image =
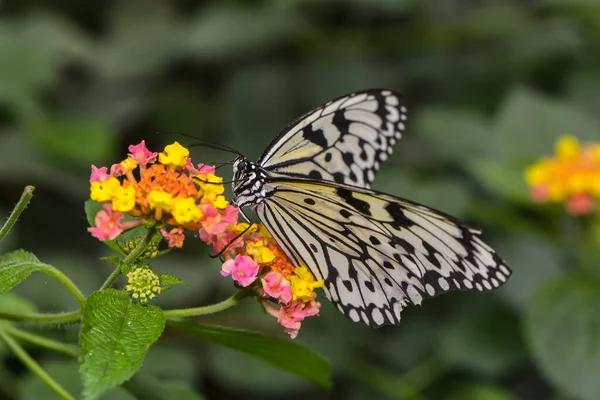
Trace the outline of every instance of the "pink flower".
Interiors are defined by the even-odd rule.
[[[539,184],[541,185],[536,185],[531,187],[530,190],[530,194],[531,198],[534,202],[541,203],[548,201],[550,195],[548,185],[544,184]]]
[[[209,245],[213,247],[213,251],[215,254],[220,252],[236,237],[238,233],[229,231],[227,231],[214,235],[209,234],[207,231],[202,228],[199,232],[200,239]],[[233,243],[229,245],[227,252],[235,248],[240,247],[244,245],[244,241],[240,238]]]
[[[92,171],[90,177],[90,183],[95,182],[102,182],[112,177],[112,175],[107,172],[108,168],[106,167],[97,168],[96,166],[92,165],[91,167]]]
[[[110,169],[110,175],[113,177],[119,177],[125,174],[127,172],[126,171],[123,166],[122,163],[116,163],[112,165]]]
[[[256,280],[259,269],[259,265],[253,261],[251,257],[239,255],[232,259],[227,260],[222,266],[221,275],[226,276],[231,275],[234,280],[242,287],[246,287]]]
[[[213,235],[225,232],[228,226],[234,225],[237,221],[239,209],[228,204],[224,209],[219,209],[209,202],[202,202],[199,207],[202,212],[202,217],[200,221],[202,224],[203,228],[208,234]]]
[[[122,217],[123,219],[123,214],[119,212],[113,211],[111,204],[105,204],[102,210],[95,215],[95,227],[89,227],[88,230],[93,236],[102,241],[109,239],[109,240],[113,240],[125,230],[121,222]]]
[[[595,203],[594,199],[592,195],[588,193],[584,193],[572,196],[567,199],[566,204],[567,211],[572,215],[585,215],[589,214],[593,212],[595,207]]]
[[[214,174],[216,168],[213,166],[205,164],[200,163],[195,166],[193,164],[190,158],[189,157],[186,164],[184,167],[186,170],[194,175],[203,174]]]
[[[301,301],[293,301],[287,304],[283,305],[278,309],[269,302],[265,300],[262,303],[266,310],[273,316],[277,318],[279,323],[283,326],[292,339],[296,337],[301,326],[301,321],[305,318],[309,316],[317,315],[320,307],[320,303],[313,300],[305,302]],[[316,298],[316,294],[314,294],[312,298]]]
[[[185,238],[184,233],[182,227],[176,227],[168,231],[163,227],[160,227],[160,231],[162,235],[168,242],[168,246],[172,248],[173,247],[182,247]]]
[[[146,166],[146,164],[155,162],[157,157],[158,152],[151,152],[147,149],[145,144],[145,140],[142,140],[139,144],[135,145],[129,145],[128,149],[130,153],[129,154],[138,164]]]
[[[289,303],[292,299],[292,293],[290,283],[283,275],[277,272],[270,272],[261,279],[262,284],[264,291],[267,295],[279,300],[283,303]]]

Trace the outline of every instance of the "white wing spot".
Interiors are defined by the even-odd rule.
[[[501,272],[505,275],[509,275],[510,273],[510,272],[506,266],[502,265],[500,265],[499,268]]]
[[[428,294],[431,296],[435,295],[435,291],[434,287],[430,284],[426,284],[425,288]]]
[[[506,277],[501,272],[497,271],[496,274],[497,278],[502,282],[505,282],[506,281]]]
[[[368,325],[369,325],[369,319],[366,313],[362,310],[361,310],[360,314],[364,323]]]
[[[407,287],[406,291],[409,298],[412,303],[416,305],[420,305],[423,299],[421,294],[419,292],[413,285]]]
[[[400,118],[402,121],[406,121],[407,120],[407,116],[406,114],[402,114],[401,113]]]
[[[483,283],[484,287],[488,290],[491,290],[492,288],[491,284],[486,280],[484,280]]]
[[[476,284],[475,282],[475,286],[477,290],[482,291],[483,289],[482,285],[481,284],[477,282]]]
[[[348,317],[354,322],[359,322],[360,318],[360,317],[356,309],[351,309],[349,313],[348,312]]]
[[[401,122],[400,121],[397,125],[399,130],[402,131],[406,130],[405,129],[405,124]]]
[[[466,279],[464,279],[463,282],[464,286],[468,289],[472,289],[473,288],[473,284],[470,280]]]
[[[385,319],[383,315],[379,309],[374,309],[372,313],[372,318],[374,322],[378,325],[382,325],[384,323]]]
[[[373,181],[375,176],[373,170],[368,170],[367,172],[367,176],[369,181]]]
[[[399,101],[397,97],[392,95],[388,95],[388,94],[382,92],[382,94],[385,96],[389,96],[385,98],[386,104],[393,106],[397,106],[399,103]]]
[[[497,288],[498,286],[499,288],[499,283],[495,278],[491,278],[492,285]]]
[[[441,277],[438,279],[438,283],[442,290],[446,291],[449,290],[450,287],[448,281],[443,277]]]
[[[406,113],[407,112],[407,108],[404,106],[402,106],[401,105],[400,110],[402,113]]]

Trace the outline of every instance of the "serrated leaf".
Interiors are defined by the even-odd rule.
[[[30,253],[23,250],[17,250],[0,256],[0,294],[6,293],[23,281],[33,272],[47,269],[48,265],[40,261],[37,257]]]
[[[538,365],[548,378],[564,392],[574,397],[589,400],[596,400],[600,391],[600,342],[598,335],[600,327],[600,278],[579,272],[575,275],[552,280],[540,288],[527,312],[525,322],[527,337],[530,346]]]
[[[255,332],[205,324],[201,324],[190,321],[168,321],[169,325],[185,331],[201,339],[227,347],[248,354],[265,362],[277,368],[301,377],[327,389],[331,387],[330,376],[330,364],[325,358],[310,349],[288,340],[268,336]]]
[[[83,312],[80,339],[80,372],[84,386],[83,395],[84,399],[94,399],[114,387],[131,378],[141,367],[149,348],[161,335],[165,325],[165,318],[160,308],[152,305],[143,306],[139,304],[131,302],[127,295],[114,289],[109,289],[94,293],[87,299]]]
[[[177,277],[172,275],[159,274],[161,285],[168,286],[179,284],[188,286],[187,285],[184,281]]]

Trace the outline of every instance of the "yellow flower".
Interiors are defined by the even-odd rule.
[[[542,161],[527,167],[525,171],[525,180],[528,185],[533,186],[545,183],[550,175],[550,166],[548,162]]]
[[[202,216],[202,212],[197,206],[193,198],[188,198],[176,197],[173,202],[172,214],[177,223],[184,224],[190,222],[195,222],[199,221]]]
[[[128,158],[122,161],[121,161],[120,165],[126,173],[129,172],[133,171],[136,167],[137,169],[138,164],[133,158],[129,157]]]
[[[113,194],[116,187],[120,187],[120,181],[116,178],[112,177],[102,182],[92,182],[90,189],[90,198],[95,201],[100,202],[104,202],[112,200]]]
[[[177,142],[174,143],[165,147],[165,153],[159,153],[159,161],[161,164],[172,165],[182,167],[186,165],[189,154],[189,150],[181,145]]]
[[[221,195],[217,195],[215,200],[212,201],[215,208],[222,209],[226,208],[229,203],[225,198],[225,197]]]
[[[160,209],[169,211],[173,205],[173,198],[171,194],[155,190],[150,192],[148,196],[148,203],[152,209]]]
[[[200,187],[204,192],[204,197],[206,197],[212,201],[217,197],[215,196],[224,193],[223,178],[215,175],[211,173],[207,174],[202,174],[198,175],[196,180]]]
[[[580,153],[580,149],[578,139],[572,135],[568,135],[560,138],[556,143],[555,148],[556,154],[559,160],[570,160],[574,159],[578,157]]]
[[[248,242],[246,246],[246,254],[253,258],[254,261],[259,264],[266,264],[270,263],[275,259],[275,255],[269,248],[265,247],[263,241],[258,241],[254,243]]]
[[[113,210],[121,212],[127,212],[133,209],[135,205],[135,190],[133,186],[123,187],[119,186],[114,188],[114,194],[112,200],[112,204]]]
[[[297,267],[294,271],[294,276],[290,277],[290,281],[291,283],[293,300],[298,300],[309,301],[313,299],[313,292],[316,288],[324,286],[324,280],[316,281],[311,272],[305,267]]]

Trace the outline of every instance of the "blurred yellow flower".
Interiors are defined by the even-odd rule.
[[[571,135],[560,137],[555,146],[555,157],[545,157],[536,163],[527,167],[524,173],[524,179],[530,187],[530,193],[533,200],[540,203],[549,202],[559,203],[564,202],[568,212],[574,215],[588,214],[595,210],[596,203],[600,198],[600,143],[589,143],[581,146],[577,138]]]

